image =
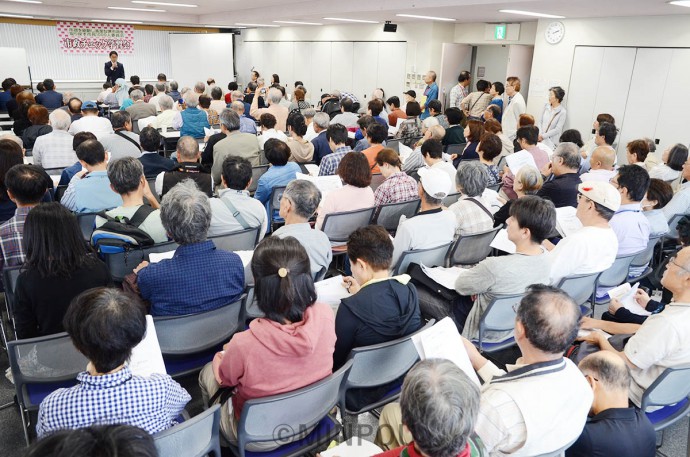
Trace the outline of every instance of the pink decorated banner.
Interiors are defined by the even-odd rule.
[[[110,51],[115,51],[119,54],[134,54],[134,30],[132,25],[101,23],[57,22],[59,46],[64,53],[79,54],[101,54],[108,55]]]

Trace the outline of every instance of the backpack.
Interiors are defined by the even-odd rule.
[[[107,220],[104,224],[94,230],[91,237],[91,244],[102,254],[112,254],[124,252],[136,247],[140,248],[155,245],[154,241],[149,234],[140,229],[140,226],[155,209],[146,205],[142,205],[133,215],[131,219],[124,217],[113,218],[102,211],[97,215]]]

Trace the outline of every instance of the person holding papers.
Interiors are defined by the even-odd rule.
[[[389,272],[393,253],[393,246],[388,233],[382,226],[372,225],[357,229],[351,234],[348,240],[347,249],[353,276],[344,277],[344,285],[353,295],[342,300],[336,316],[336,332],[337,338],[334,355],[334,369],[337,369],[345,363],[350,352],[354,348],[387,342],[413,333],[423,326],[416,289],[407,274],[391,277]],[[356,410],[383,397],[393,386],[399,385],[401,380],[397,380],[391,383],[371,389],[348,392],[348,408]]]
[[[516,174],[512,189],[516,192],[517,200],[527,195],[535,195],[543,184],[543,178],[540,172],[535,167],[527,166],[523,166]],[[510,208],[515,200],[507,200],[505,204],[494,214],[494,228],[505,224],[510,214]]]
[[[462,335],[469,339],[477,339],[479,335],[479,326],[481,318],[494,296],[500,294],[521,294],[529,285],[548,282],[551,267],[546,250],[540,245],[554,229],[556,221],[556,212],[553,203],[535,196],[526,196],[513,203],[507,223],[507,231],[508,239],[515,244],[516,252],[510,256],[488,257],[471,269],[463,271],[456,280],[455,289],[464,300],[456,301],[452,312],[458,326],[462,331]],[[488,342],[502,341],[512,336],[512,332],[490,333],[483,339]],[[472,302],[472,296],[476,296],[476,300]]]
[[[189,393],[165,373],[154,373],[144,377],[132,372],[128,363],[134,348],[144,339],[147,327],[146,308],[140,300],[117,289],[100,287],[85,291],[71,303],[64,320],[65,329],[77,350],[89,360],[86,370],[77,375],[78,384],[74,387],[57,389],[42,401],[39,409],[36,430],[38,439],[61,429],[78,429],[94,425],[126,424],[142,428],[152,435],[175,425],[186,404],[192,399]]]
[[[564,277],[572,275],[587,274],[604,271],[612,265],[618,252],[618,240],[609,223],[614,214],[619,208],[621,204],[621,195],[611,184],[602,182],[586,182],[578,185],[578,205],[576,211],[576,217],[584,226],[564,238],[555,246],[547,240],[543,242],[546,248],[550,250],[550,257],[552,264],[550,279],[550,283],[554,285],[559,283]]]
[[[524,151],[530,154],[533,162],[532,166],[536,166],[537,169],[542,170],[550,161],[547,153],[537,146],[539,130],[536,126],[530,126],[522,127],[517,130],[517,141]],[[516,195],[512,188],[514,179],[514,174],[518,170],[513,170],[508,166],[504,171],[502,192],[510,199],[515,199]],[[508,156],[512,160],[517,160],[519,152]]]

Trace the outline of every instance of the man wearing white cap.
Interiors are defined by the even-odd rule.
[[[561,240],[555,247],[547,241],[543,242],[550,251],[552,267],[550,277],[551,284],[556,285],[562,278],[572,275],[586,274],[603,271],[611,266],[615,260],[618,250],[618,238],[608,223],[621,204],[621,196],[615,187],[608,183],[589,181],[578,185],[578,203],[575,216],[582,222],[583,227]]]
[[[442,201],[449,193],[452,183],[447,173],[441,170],[432,168],[422,168],[417,171],[420,178],[418,193],[421,200],[421,208],[418,214],[407,220],[403,219],[397,230],[394,242],[394,251],[391,265],[395,265],[404,251],[430,248],[451,242],[454,238],[456,227],[456,219],[454,213],[442,209]]]

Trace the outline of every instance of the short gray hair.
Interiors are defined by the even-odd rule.
[[[131,157],[125,157],[116,160],[110,161],[107,166],[107,174],[110,182],[116,192],[121,195],[126,195],[138,189],[144,172],[143,164],[137,158]]]
[[[279,89],[275,88],[271,88],[268,92],[268,98],[270,102],[270,104],[279,104],[282,99],[282,93]]]
[[[241,92],[237,90],[231,93],[231,99],[233,102],[236,101],[243,101],[244,99],[244,94]]]
[[[316,111],[314,108],[308,108],[303,110],[302,109],[302,114],[305,118],[309,119],[313,119],[315,117]]]
[[[523,187],[523,192],[527,195],[535,195],[541,188],[543,184],[543,178],[540,171],[536,168],[532,166],[523,166],[518,171],[515,177],[515,181],[520,182]]]
[[[174,105],[174,103],[173,98],[166,94],[164,94],[159,97],[158,102],[159,105],[162,111],[165,110],[172,109]]]
[[[71,124],[71,118],[67,111],[60,109],[56,109],[50,113],[49,117],[49,121],[51,126],[53,130],[58,130],[67,131]]]
[[[198,106],[199,102],[199,94],[190,91],[184,95],[184,101],[188,108],[189,107],[194,108]]]
[[[171,80],[169,83],[170,90],[175,91],[177,91],[179,87],[178,83],[174,80]]]
[[[197,93],[202,93],[204,92],[206,88],[206,84],[200,81],[195,84],[194,89]]]
[[[307,180],[298,179],[289,182],[282,196],[288,199],[294,204],[296,213],[301,217],[308,219],[314,214],[320,203],[322,198],[322,194],[315,184]]]
[[[178,140],[176,149],[179,157],[191,160],[196,159],[199,152],[199,145],[197,141],[192,137],[187,135],[188,136],[183,136]]]
[[[461,188],[463,194],[472,197],[481,196],[488,184],[488,172],[485,165],[477,161],[465,161],[460,163],[456,173],[456,183],[457,187]]]
[[[554,157],[559,157],[563,159],[563,165],[568,168],[577,170],[580,166],[580,151],[577,145],[571,142],[563,142],[558,145],[555,150],[553,154]]]
[[[166,89],[166,84],[161,82],[155,84],[155,88],[158,93],[164,93]]]
[[[221,112],[219,117],[220,119],[220,123],[224,126],[230,131],[235,131],[240,129],[240,120],[239,116],[236,112],[231,109],[226,108]]]
[[[221,88],[217,86],[215,86],[211,91],[211,97],[215,100],[219,100],[222,98],[223,94],[223,92]]]
[[[231,109],[237,113],[240,114],[240,113],[244,114],[245,108],[244,103],[240,101],[233,101],[231,104]]]
[[[418,363],[408,372],[403,383],[400,401],[400,405],[403,424],[410,430],[415,443],[424,454],[440,457],[454,457],[464,449],[473,430],[479,412],[480,398],[479,387],[459,368],[451,361],[440,359],[429,359]]]
[[[329,125],[330,121],[330,117],[327,113],[323,112],[319,112],[314,115],[313,119],[313,123],[323,129],[327,129]]]
[[[177,243],[182,245],[202,242],[206,240],[211,220],[211,208],[208,196],[200,190],[194,181],[189,178],[173,186],[163,197],[160,210],[161,222],[166,231]]]
[[[142,91],[138,89],[136,89],[130,93],[130,98],[134,101],[143,99],[144,95]]]

